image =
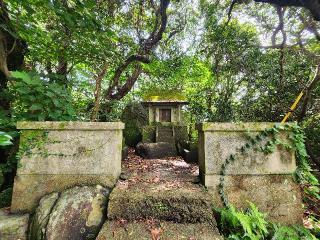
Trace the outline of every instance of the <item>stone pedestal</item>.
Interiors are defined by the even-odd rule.
[[[122,131],[124,124],[119,122],[102,123],[84,122],[19,122],[16,128],[21,129],[20,146],[19,154],[21,159],[18,164],[17,176],[15,178],[11,209],[12,212],[29,212],[35,209],[41,197],[46,194],[53,192],[61,191],[74,186],[89,185],[95,185],[99,184],[108,187],[112,187],[115,183],[121,171]]]
[[[250,150],[244,154],[237,154],[236,160],[227,167],[225,178],[225,191],[228,197],[230,203],[239,208],[244,208],[248,206],[248,201],[255,203],[261,211],[266,212],[270,220],[277,221],[290,224],[295,223],[301,223],[302,219],[302,206],[300,190],[298,186],[293,180],[293,174],[296,168],[296,164],[294,151],[278,146],[270,155],[257,150]],[[254,137],[267,128],[273,127],[275,123],[204,123],[198,126],[199,136],[199,164],[201,181],[209,190],[212,194],[214,199],[214,203],[216,207],[222,207],[222,202],[219,193],[221,166],[229,156],[241,152],[238,150],[249,141],[249,136]],[[288,132],[282,131],[279,136],[282,142],[288,142]],[[263,145],[268,139],[260,143]]]

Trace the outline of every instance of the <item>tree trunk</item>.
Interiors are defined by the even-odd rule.
[[[91,120],[92,121],[97,121],[98,119],[98,115],[100,108],[101,90],[101,84],[104,77],[106,73],[107,69],[107,63],[105,63],[100,73],[96,76],[95,80],[96,84],[95,91],[95,101],[94,106],[92,111]]]
[[[20,70],[23,66],[24,60],[24,56],[26,52],[27,48],[26,42],[13,36],[8,32],[0,28],[0,90],[1,92],[6,90],[10,74],[10,71]],[[13,32],[15,31],[10,28],[10,20],[8,15],[6,6],[3,0],[0,0],[0,10],[1,8],[0,17],[0,23],[5,26]],[[10,107],[10,101],[6,97],[0,96],[0,107],[2,110],[9,111]]]
[[[298,117],[298,122],[302,122],[305,117],[308,109],[308,105],[311,99],[311,94],[313,90],[317,85],[318,82],[320,82],[320,63],[318,66],[317,64],[315,75],[311,82],[309,84],[306,88],[304,92],[304,99],[302,105],[301,111]]]
[[[153,28],[148,38],[144,39],[140,39],[139,47],[136,54],[131,55],[126,58],[123,63],[119,65],[114,74],[110,82],[109,87],[104,94],[104,98],[107,102],[106,113],[111,112],[111,104],[107,104],[115,100],[119,100],[123,98],[132,88],[135,83],[142,72],[142,67],[141,63],[148,63],[151,61],[149,59],[151,55],[153,50],[156,48],[163,36],[164,31],[166,30],[168,17],[167,14],[167,9],[171,0],[160,0],[159,8],[156,9],[155,20]],[[120,84],[120,78],[132,65],[133,71],[126,78],[124,84]]]

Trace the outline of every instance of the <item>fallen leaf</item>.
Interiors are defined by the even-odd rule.
[[[160,236],[163,231],[161,228],[153,228],[155,229],[151,229],[150,231],[152,238],[152,240],[160,240]]]

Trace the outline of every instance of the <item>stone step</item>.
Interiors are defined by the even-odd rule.
[[[158,134],[158,136],[168,136],[173,137],[173,135],[172,131],[159,131]]]
[[[166,142],[171,144],[175,144],[175,139],[172,137],[158,137],[156,140],[156,142]]]
[[[128,223],[123,221],[107,221],[103,226],[96,240],[104,240],[108,239],[113,240],[148,240],[152,239],[171,240],[175,239],[184,240],[196,239],[199,240],[221,240],[223,239],[219,233],[218,229],[214,225],[206,224],[182,224],[170,222],[158,222],[142,221],[132,222]]]
[[[178,223],[204,223],[215,224],[212,208],[212,197],[200,186],[195,184],[191,187],[178,187],[173,189],[165,190],[165,184],[158,183],[153,186],[152,184],[142,186],[137,185],[132,188],[124,188],[123,186],[119,185],[114,188],[110,195],[108,209],[108,219],[114,220],[123,219],[130,221],[145,219],[156,219],[166,221],[172,221]]]

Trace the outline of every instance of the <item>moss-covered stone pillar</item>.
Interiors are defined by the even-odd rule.
[[[99,123],[89,122],[18,122],[17,127],[21,132],[19,151],[19,158],[17,174],[15,178],[11,210],[13,212],[30,212],[35,208],[39,200],[44,195],[56,191],[61,191],[67,188],[78,185],[94,185],[98,184],[112,188],[121,172],[122,131],[125,125],[120,122],[104,122]]]
[[[302,219],[302,207],[300,190],[297,184],[294,182],[293,175],[296,169],[296,164],[294,151],[280,146],[276,147],[272,153],[267,154],[257,149],[251,150],[245,153],[239,154],[241,147],[248,143],[249,139],[256,136],[267,128],[272,128],[275,123],[203,123],[198,126],[199,136],[199,164],[201,181],[209,190],[212,194],[214,199],[214,203],[216,207],[222,207],[221,195],[219,192],[221,181],[221,167],[228,157],[232,154],[236,156],[235,161],[229,164],[223,179],[225,192],[228,198],[229,202],[239,208],[244,208],[248,206],[248,201],[255,203],[262,211],[266,212],[271,220],[278,221],[284,223],[301,223]],[[288,132],[282,132],[279,136],[281,141],[288,142]]]

